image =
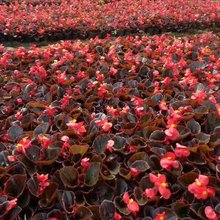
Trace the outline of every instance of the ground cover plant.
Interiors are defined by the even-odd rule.
[[[78,37],[85,38],[98,35],[103,37],[108,33],[119,35],[140,31],[151,33],[158,33],[164,31],[177,30],[175,31],[187,30],[190,28],[203,28],[213,26],[219,27],[220,13],[220,0],[181,0],[177,1],[169,0],[153,0],[155,1],[143,0],[134,1],[132,0],[115,0],[103,1],[81,0],[49,0],[45,1],[39,0],[29,1],[31,0],[3,1],[0,7],[0,37],[1,41],[15,39],[24,41],[36,39],[35,40],[76,38]]]
[[[147,220],[202,219],[217,220],[220,216],[220,180],[220,95],[219,91],[220,71],[220,34],[207,33],[179,38],[166,35],[148,37],[144,36],[92,39],[87,42],[77,41],[73,43],[65,41],[42,48],[37,47],[10,49],[0,46],[0,180],[0,219],[92,219],[97,220],[142,219]]]

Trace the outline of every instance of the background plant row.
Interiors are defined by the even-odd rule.
[[[176,1],[170,0],[157,0],[153,1],[145,0],[131,1],[133,0],[107,1],[96,1],[86,0],[68,1],[64,0],[52,1],[35,1],[21,0],[19,1],[2,1],[0,8],[0,33],[1,41],[5,41],[14,39],[18,39],[22,41],[32,40],[63,39],[70,39],[79,37],[84,38],[93,37],[97,35],[104,37],[108,33],[116,35],[123,35],[123,34],[142,31],[156,34],[165,31],[177,31],[186,30],[194,28],[201,29],[212,26],[219,26],[220,14],[220,1],[192,0],[191,1],[185,0]]]

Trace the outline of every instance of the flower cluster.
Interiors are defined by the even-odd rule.
[[[48,174],[44,175],[45,174],[40,174],[36,173],[38,174],[36,175],[39,182],[39,193],[42,193],[45,189],[48,185],[49,186],[48,178]]]
[[[72,130],[73,128],[73,131],[77,134],[81,135],[85,133],[86,133],[86,128],[85,130],[84,122],[78,122],[77,124],[76,119],[73,119],[73,120],[67,123],[67,127],[68,125]]]
[[[215,195],[215,191],[212,187],[208,187],[209,179],[208,177],[203,175],[199,175],[199,177],[195,179],[195,182],[189,185],[188,188],[189,192],[193,194],[194,194],[195,198],[200,199],[206,200],[209,197],[214,197]]]
[[[17,145],[17,152],[22,152],[24,155],[26,153],[26,149],[28,149],[30,147],[31,143],[31,138],[29,137],[25,137],[21,139]]]
[[[154,184],[154,188],[147,188],[145,191],[145,195],[150,198],[154,198],[156,196],[157,192],[159,192],[161,196],[165,199],[169,199],[171,195],[171,192],[169,188],[168,189],[168,184],[165,175],[161,174],[153,175],[155,174],[150,173],[149,176],[150,181]]]
[[[128,193],[126,192],[123,196],[123,200],[126,205],[127,205],[127,209],[133,213],[134,215],[135,217],[136,215],[136,214],[139,210],[140,209],[138,204],[134,199],[130,198]]]

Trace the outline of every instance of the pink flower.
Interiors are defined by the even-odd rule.
[[[114,107],[107,106],[106,109],[107,112],[112,116],[119,116],[120,115],[120,111],[119,110],[114,108]]]
[[[130,108],[130,107],[126,105],[127,106],[123,107],[120,113],[120,115],[127,114],[129,112]]]
[[[98,89],[98,93],[97,93],[100,98],[104,98],[107,93],[107,84],[105,83],[101,85]]]
[[[61,100],[61,104],[62,102],[61,107],[63,109],[65,109],[69,103],[71,99],[71,96],[67,95],[65,95]]]
[[[41,144],[42,148],[45,149],[49,147],[52,143],[51,141],[46,135],[40,134],[39,136],[38,134],[38,139]]]
[[[154,185],[156,188],[154,193],[152,190],[146,192],[146,189],[145,191],[145,195],[148,196],[148,195],[153,196],[155,192],[156,192],[160,191],[159,192],[164,199],[169,199],[171,195],[171,192],[169,188],[168,190],[168,184],[166,180],[166,176],[162,174],[155,175],[151,173],[149,175],[150,180]]]
[[[10,200],[7,205],[6,212],[4,213],[7,213],[17,205],[17,198]]]
[[[127,205],[127,209],[136,215],[137,212],[139,212],[139,208],[140,210],[138,203],[132,199],[130,199],[128,192],[125,192],[123,196],[123,200],[126,205]]]
[[[61,137],[61,140],[65,142],[69,142],[69,137],[65,135]]]
[[[39,182],[39,193],[42,193],[45,189],[48,185],[49,186],[48,178],[48,174],[44,175],[45,174],[39,174],[37,173],[36,175]]]
[[[20,111],[18,111],[15,115],[16,120],[17,120],[21,121],[23,118],[23,113]]]
[[[135,111],[138,116],[142,116],[146,115],[146,110],[145,112],[144,107],[141,106],[141,107],[136,106],[135,109]]]
[[[141,171],[135,168],[130,168],[132,178],[133,177],[134,177],[140,174],[141,172]]]
[[[118,70],[113,67],[110,67],[110,71],[109,71],[112,75],[116,75],[118,72]]]
[[[39,65],[38,63],[36,66],[32,66],[29,73],[34,76],[36,75],[43,79],[45,79],[47,76],[48,75],[44,67]]]
[[[164,100],[162,100],[159,105],[160,110],[167,110],[168,108],[167,109],[166,101]]]
[[[94,55],[89,53],[87,53],[86,56],[87,59],[85,60],[90,64],[92,64],[94,61]]]
[[[109,151],[110,152],[112,153],[113,152],[113,148],[111,147],[113,147],[115,142],[112,140],[108,140],[106,147]]]
[[[194,194],[195,198],[200,199],[206,200],[209,197],[213,197],[215,196],[215,192],[214,188],[210,187],[207,186],[209,182],[209,180],[208,176],[203,175],[199,175],[199,177],[194,180],[196,181],[188,186],[188,191],[193,194]]]
[[[105,117],[105,118],[101,120],[97,120],[95,121],[96,125],[101,126],[99,127],[103,127],[101,128],[106,132],[107,132],[111,129],[112,125],[112,123],[107,121],[109,120]]]
[[[179,132],[176,128],[170,127],[170,128],[165,130],[165,133],[168,139],[171,140],[175,140],[180,136]]]
[[[206,216],[208,219],[209,220],[218,220],[217,214],[216,213],[212,207],[210,206],[206,206],[205,211],[204,211]]]
[[[59,74],[58,77],[58,83],[62,85],[65,85],[66,80],[67,80],[66,74],[67,73],[63,72]]]
[[[115,212],[114,217],[114,219],[112,220],[120,220],[122,217],[119,213]]]
[[[90,161],[90,159],[86,157],[82,159],[81,162],[81,166],[86,169],[87,169],[91,166]]]
[[[100,74],[100,71],[97,71],[96,74],[96,78],[98,82],[102,83],[104,79],[105,78],[103,74]]]
[[[61,140],[64,142],[62,146],[62,150],[61,154],[63,157],[67,156],[68,153],[66,153],[70,151],[69,150],[70,145],[69,140],[70,140],[68,136],[65,135],[61,137]]]
[[[192,94],[191,99],[195,100],[200,104],[204,101],[207,95],[206,94],[204,90],[197,90],[196,92]]]
[[[79,71],[77,74],[77,78],[80,79],[86,78],[87,76],[87,74],[83,71]]]
[[[169,77],[165,77],[165,78],[162,82],[164,86],[168,86],[170,84],[171,80],[171,78]]]
[[[82,135],[87,132],[84,125],[84,122],[78,122],[77,124],[76,119],[73,119],[73,120],[67,123],[67,126],[74,130],[75,133],[78,134]]]
[[[17,150],[18,152],[22,152],[24,155],[26,153],[26,149],[28,149],[31,145],[31,138],[29,137],[24,137],[26,138],[22,138],[17,145]]]
[[[134,96],[131,100],[133,104],[139,107],[143,105],[144,100],[141,98]]]
[[[161,167],[167,170],[167,171],[171,171],[171,168],[179,168],[179,162],[175,160],[176,157],[174,153],[170,152],[167,152],[160,161],[160,163]]]
[[[163,213],[157,213],[155,218],[153,219],[156,220],[166,220],[167,216],[165,212],[161,212]]]
[[[18,105],[22,105],[23,104],[23,100],[20,98],[19,98],[16,100]]]
[[[151,199],[155,197],[157,193],[157,190],[156,190],[152,188],[148,188],[150,189],[145,189],[144,193],[147,197]]]
[[[8,156],[7,157],[10,162],[12,162],[17,161],[17,157],[14,155],[10,155]]]
[[[189,150],[186,146],[176,143],[176,147],[174,151],[174,152],[177,158],[178,157],[180,158],[187,157],[190,155],[190,151]]]
[[[42,112],[48,114],[50,116],[54,116],[58,111],[52,106],[46,106],[44,111]]]

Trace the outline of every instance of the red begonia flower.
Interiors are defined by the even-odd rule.
[[[26,138],[22,138],[17,145],[17,150],[18,152],[22,152],[24,155],[26,153],[26,149],[28,149],[31,145],[31,138],[29,137],[24,137]]]
[[[81,162],[81,166],[86,169],[87,169],[91,166],[90,161],[90,159],[86,157],[82,159]]]
[[[7,205],[6,212],[4,213],[7,213],[17,205],[17,198],[10,200]]]
[[[179,132],[176,128],[170,127],[170,128],[165,130],[165,133],[170,140],[175,140],[180,136]]]
[[[45,189],[48,185],[49,186],[48,178],[48,174],[44,175],[45,174],[39,174],[37,173],[36,175],[39,182],[39,193],[42,193]]]
[[[144,193],[146,197],[151,198],[151,199],[155,197],[157,193],[157,190],[156,190],[152,188],[148,188],[150,189],[145,189]]]
[[[171,192],[169,188],[168,189],[168,184],[166,180],[166,176],[162,174],[158,174],[157,176],[151,173],[149,175],[150,181],[154,184],[156,188],[164,199],[169,199],[171,195]]]
[[[167,170],[168,171],[172,170],[170,169],[173,168],[179,168],[179,162],[175,160],[176,157],[174,153],[170,152],[167,152],[164,156],[160,161],[160,163],[161,167]]]
[[[210,206],[206,206],[205,211],[204,209],[205,214],[208,219],[209,220],[218,220],[217,214],[216,213],[212,207]]]
[[[174,152],[176,156],[176,157],[183,158],[183,157],[187,157],[191,154],[190,153],[189,149],[185,146],[178,143],[176,143],[176,147],[174,151]]]
[[[192,94],[191,99],[195,100],[200,104],[204,101],[207,95],[204,90],[197,90],[196,92]]]
[[[85,130],[84,122],[78,122],[77,124],[76,119],[73,119],[73,120],[67,123],[67,126],[73,129],[76,134],[84,135],[82,134],[86,133],[86,128]]]
[[[95,122],[98,126],[102,127],[103,131],[107,132],[111,129],[112,125],[112,124],[110,121],[109,123],[107,118],[105,118],[101,120],[96,120]]]
[[[119,213],[115,212],[114,217],[114,219],[112,220],[120,220],[122,217]]]
[[[45,149],[49,147],[52,143],[51,141],[46,135],[40,134],[39,136],[38,134],[38,139],[40,142],[43,149]]]
[[[140,208],[139,207],[138,203],[132,199],[130,199],[128,192],[125,192],[123,196],[123,200],[124,202],[127,206],[128,210],[132,212],[133,213],[134,213],[138,212]]]
[[[165,214],[167,213],[163,212],[161,213],[157,213],[155,218],[153,219],[156,220],[166,220],[167,215]]]
[[[215,192],[214,188],[210,187],[207,186],[209,182],[209,178],[208,177],[203,175],[199,175],[199,177],[195,179],[195,182],[189,185],[188,188],[189,192],[193,194],[194,194],[195,198],[200,199],[206,200],[209,197],[213,197],[215,196]]]

